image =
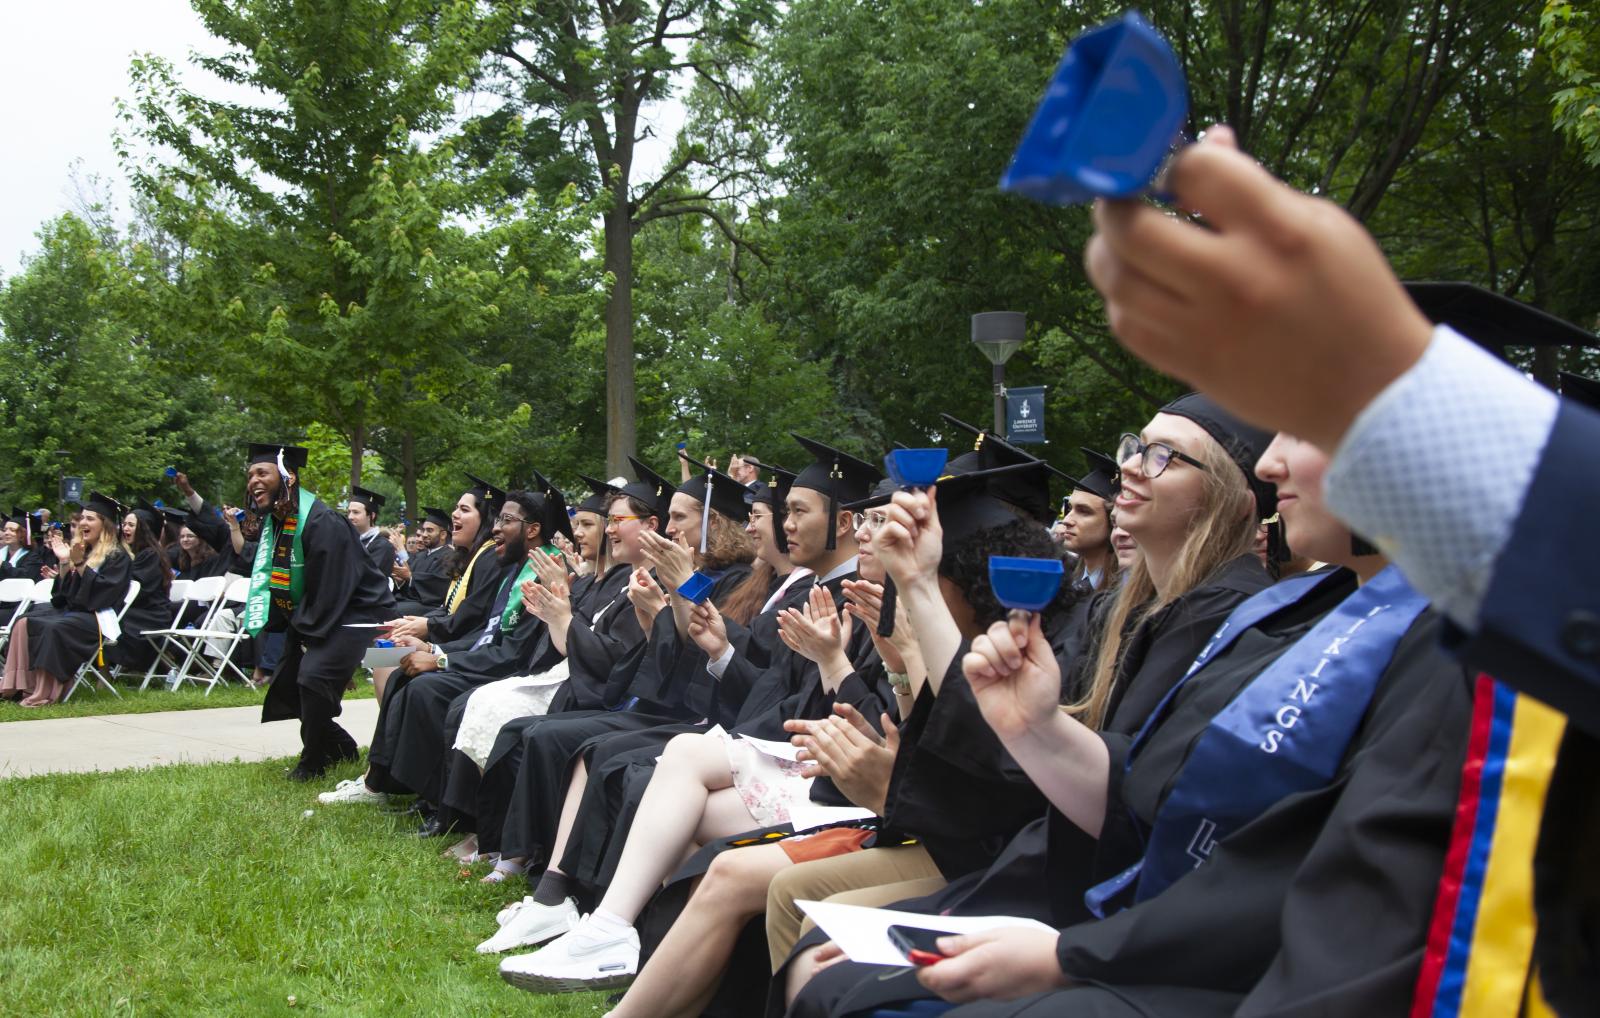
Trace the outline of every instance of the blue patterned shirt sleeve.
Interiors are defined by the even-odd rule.
[[[1474,630],[1496,559],[1509,538],[1553,426],[1558,397],[1447,327],[1437,326],[1424,356],[1362,411],[1337,450],[1325,479],[1327,502],[1336,513],[1398,565],[1411,583],[1460,626]]]

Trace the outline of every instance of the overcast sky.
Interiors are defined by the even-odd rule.
[[[119,200],[128,192],[112,146],[112,134],[118,127],[114,101],[131,96],[128,71],[131,55],[149,52],[173,61],[186,84],[213,95],[219,85],[187,64],[190,51],[219,52],[222,47],[208,35],[186,0],[78,0],[61,4],[28,0],[0,0],[0,138],[7,139],[0,160],[0,275],[13,276],[37,245],[34,235],[43,222],[75,206],[70,178],[75,161],[81,161],[80,176],[99,175],[112,183]],[[634,178],[640,181],[661,165],[683,114],[675,102],[657,113],[662,137],[641,145]]]

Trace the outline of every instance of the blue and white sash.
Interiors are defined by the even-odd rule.
[[[1204,861],[1217,843],[1287,796],[1323,786],[1334,777],[1399,642],[1428,603],[1391,565],[1346,599],[1255,678],[1203,731],[1158,810],[1142,860],[1085,893],[1086,906],[1103,918],[1109,902],[1133,884],[1135,903],[1154,897]],[[1249,629],[1308,596],[1336,574],[1285,581],[1240,604],[1145,723],[1129,748],[1129,767],[1180,688]]]

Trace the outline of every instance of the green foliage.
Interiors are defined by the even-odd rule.
[[[1600,20],[1592,5],[1564,0],[1546,0],[1540,21],[1540,46],[1548,54],[1556,78],[1566,86],[1556,91],[1552,99],[1555,125],[1581,147],[1590,167],[1600,166]]]

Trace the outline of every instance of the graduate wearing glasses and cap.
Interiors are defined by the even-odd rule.
[[[246,475],[247,502],[263,522],[252,568],[243,624],[246,633],[285,632],[286,642],[263,705],[262,722],[299,718],[303,753],[288,777],[304,782],[320,776],[333,764],[359,756],[355,740],[335,722],[346,687],[372,641],[373,629],[349,628],[352,624],[381,623],[395,614],[388,580],[364,552],[352,524],[299,484],[298,472],[307,463],[306,449],[286,445],[251,444]]]

